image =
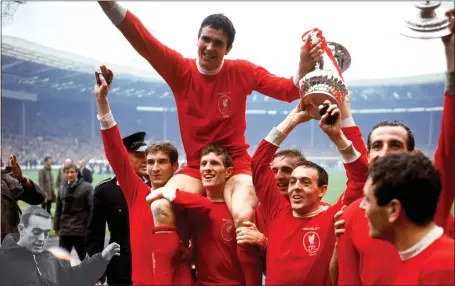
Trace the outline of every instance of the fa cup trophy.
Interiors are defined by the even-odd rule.
[[[351,57],[347,49],[343,46],[334,42],[326,42],[321,31],[315,29],[302,35],[302,39],[308,34],[306,41],[314,42],[318,37],[322,40],[321,45],[324,51],[323,59],[323,63],[317,63],[314,70],[303,77],[299,83],[300,91],[300,95],[302,99],[302,105],[312,118],[317,119],[321,118],[318,108],[325,100],[329,100],[333,104],[340,105],[343,101],[348,92],[347,88],[342,77],[342,73],[348,69],[351,63]]]
[[[404,26],[402,29],[401,34],[408,37],[422,39],[440,38],[448,35],[451,33],[449,27],[450,22],[448,18],[444,16],[444,12],[437,8],[441,5],[441,1],[422,1],[414,5],[419,9],[404,17]]]

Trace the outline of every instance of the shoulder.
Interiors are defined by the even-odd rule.
[[[110,187],[115,186],[117,181],[115,175],[114,177],[110,177],[105,179],[101,181],[96,185],[94,189],[95,193],[98,192],[103,191],[101,190],[112,188]]]
[[[248,70],[252,71],[258,66],[247,60],[241,59],[225,59],[225,63],[228,68],[233,68],[235,69]]]

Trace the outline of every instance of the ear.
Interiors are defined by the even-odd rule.
[[[177,162],[175,162],[172,166],[173,173],[175,173],[177,170],[179,166],[178,160]]]
[[[23,223],[19,223],[18,226],[18,231],[21,236],[23,235],[25,230],[25,225],[24,227]]]
[[[232,44],[229,48],[227,48],[225,55],[228,55],[231,50],[233,46]]]
[[[400,216],[402,211],[402,207],[400,201],[396,199],[394,199],[390,201],[387,207],[387,211],[388,219],[389,223],[394,223],[398,220]]]
[[[327,192],[328,186],[326,185],[324,185],[320,187],[320,189],[319,198],[322,199],[322,198],[325,194]]]
[[[228,178],[232,176],[233,171],[233,167],[228,167],[226,170],[226,178]]]

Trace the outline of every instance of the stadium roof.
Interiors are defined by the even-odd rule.
[[[52,67],[79,72],[92,74],[94,70],[98,67],[101,61],[95,59],[58,50],[30,42],[16,37],[8,36],[2,36],[2,55],[14,57],[23,61],[30,61]],[[427,75],[397,78],[388,78],[368,80],[359,80],[347,81],[348,87],[368,87],[388,85],[419,84],[438,82],[444,81],[444,74],[431,74]],[[132,77],[136,80],[155,82],[163,82],[157,73],[153,74],[137,69],[126,66],[120,66],[106,63],[118,74],[124,76]],[[2,70],[9,67],[2,66]],[[10,63],[11,66],[16,63]]]
[[[62,51],[30,42],[16,37],[8,36],[2,36],[2,55],[13,57],[18,59],[19,61],[11,63],[7,66],[2,65],[2,71],[10,67],[21,63],[21,61],[29,61],[60,69],[92,74],[99,66],[102,61],[91,58]],[[133,77],[142,81],[157,82],[163,82],[157,73],[153,74],[126,66],[121,66],[105,63],[114,70],[115,70],[117,75],[121,75],[123,77]]]

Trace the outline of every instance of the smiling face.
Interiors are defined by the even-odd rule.
[[[200,167],[200,171],[202,178],[202,183],[205,189],[218,189],[223,188],[227,180],[232,173],[232,167],[226,168],[223,163],[224,159],[223,155],[218,155],[213,152],[201,156]]]
[[[306,214],[310,212],[315,209],[320,202],[325,193],[327,189],[327,185],[318,186],[319,175],[317,169],[305,166],[301,166],[294,169],[289,182],[288,193],[291,206],[294,211],[299,214]]]
[[[403,151],[410,151],[407,147],[408,135],[407,131],[401,126],[382,126],[373,130],[370,135],[369,141],[370,143],[368,155],[368,160],[370,165],[374,163],[378,159],[383,157],[388,154],[392,152]]]
[[[147,172],[150,178],[153,188],[158,188],[164,186],[174,174],[178,167],[178,162],[172,164],[170,159],[168,155],[162,151],[158,151],[153,153],[148,153],[146,158],[147,168]]]
[[[280,156],[274,158],[271,164],[271,168],[274,174],[278,189],[279,189],[282,195],[289,199],[288,191],[288,187],[289,183],[294,167],[300,158],[294,157],[284,156]]]
[[[208,71],[212,71],[217,69],[220,67],[225,55],[228,54],[232,47],[228,47],[227,44],[228,39],[227,36],[222,29],[217,30],[212,28],[208,26],[202,28],[197,45],[198,49],[198,53],[199,63],[202,68]]]

